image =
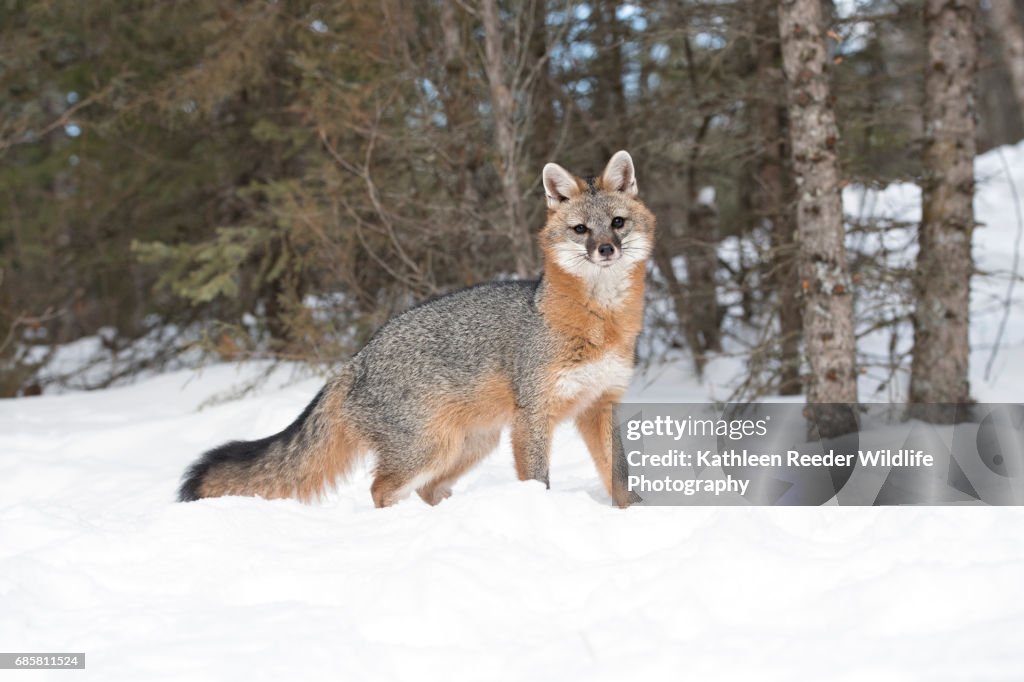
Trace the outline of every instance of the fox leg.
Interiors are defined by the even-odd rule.
[[[549,456],[551,437],[551,429],[547,415],[519,410],[514,417],[512,429],[512,443],[516,469],[520,480],[537,480],[543,482],[549,489]]]
[[[500,430],[486,430],[467,432],[462,449],[454,463],[446,470],[421,487],[417,491],[421,498],[430,505],[435,505],[450,496],[452,487],[458,478],[497,447],[500,436]]]
[[[381,508],[393,505],[405,497],[411,484],[414,479],[412,475],[408,475],[403,472],[392,472],[388,473],[378,472],[371,486],[371,495],[376,507]]]
[[[618,397],[605,394],[576,417],[576,425],[586,444],[600,476],[614,503],[620,507],[625,507],[640,500],[639,496],[626,490],[626,461],[620,435],[615,426],[615,411]]]
[[[371,486],[371,493],[375,506],[379,508],[390,506],[404,498],[414,489],[430,478],[431,474],[428,468],[430,457],[404,444],[388,444],[391,446],[379,448],[377,454],[378,459],[373,482]],[[410,452],[420,455],[413,458],[408,457]],[[396,455],[392,453],[405,453]]]

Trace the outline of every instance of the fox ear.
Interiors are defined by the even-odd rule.
[[[638,190],[634,165],[631,157],[628,152],[622,150],[615,153],[608,163],[602,175],[602,185],[607,190],[624,192],[630,195],[636,195]]]
[[[548,209],[556,209],[559,204],[572,198],[579,193],[579,186],[574,176],[561,166],[553,163],[549,163],[544,166],[542,176]]]

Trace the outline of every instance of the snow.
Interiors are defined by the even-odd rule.
[[[289,423],[321,385],[295,368],[278,367],[259,388],[242,399],[210,405],[210,400],[263,373],[268,366],[252,363],[166,373],[108,390],[0,401],[0,650],[87,653],[85,672],[0,672],[0,680],[64,679],[127,680],[594,680],[653,677],[680,679],[1018,679],[1024,660],[1017,634],[1024,625],[1024,512],[1019,508],[839,508],[654,507],[619,510],[610,506],[578,435],[564,426],[554,439],[551,490],[515,480],[507,434],[498,451],[456,485],[453,497],[433,509],[413,497],[390,509],[373,510],[365,465],[319,504],[228,497],[181,505],[172,501],[181,472],[203,450],[228,439],[264,437]],[[1017,227],[1011,190],[998,154],[980,157],[976,256],[981,269],[1005,275],[975,284],[971,387],[982,400],[1017,400],[1024,364],[1024,332],[1018,292],[991,379],[982,378],[1002,308]],[[728,396],[713,362],[702,385],[682,362],[633,381],[629,401],[698,401]],[[847,189],[847,211],[865,196],[873,213],[909,216],[917,209],[911,188],[899,185],[876,193]],[[1024,188],[1024,144],[1001,150],[1018,187]]]
[[[707,186],[700,188],[697,198],[697,203],[702,206],[714,207],[716,200],[716,189],[712,186]]]

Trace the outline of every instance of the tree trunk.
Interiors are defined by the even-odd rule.
[[[473,134],[478,128],[477,101],[471,81],[464,37],[466,16],[455,0],[442,0],[440,18],[444,65],[444,81],[440,89],[448,134],[441,140],[449,165],[447,173],[459,222],[452,225],[459,237],[464,240],[465,247],[452,256],[459,262],[458,269],[464,282],[468,285],[474,281],[480,260],[479,250],[485,236],[481,195],[477,186],[477,171],[484,163],[481,146]]]
[[[793,209],[795,190],[792,174],[788,164],[788,123],[784,98],[779,95],[784,89],[775,0],[758,0],[754,31],[753,58],[759,92],[753,108],[757,145],[756,189],[753,194],[755,215],[770,231],[772,255],[771,272],[768,283],[775,291],[780,326],[779,357],[781,366],[778,390],[781,395],[794,395],[802,392],[800,377],[802,326],[801,308],[798,304],[800,279],[796,267],[796,248]]]
[[[1002,47],[1003,55],[1013,83],[1014,93],[1019,109],[1020,116],[1024,119],[1024,27],[1015,9],[1013,0],[990,0],[993,30],[999,37]]]
[[[530,101],[531,105],[532,123],[530,127],[530,159],[531,167],[541,168],[545,162],[555,161],[552,155],[556,142],[556,130],[557,124],[553,103],[557,95],[551,78],[548,39],[546,24],[547,16],[547,0],[532,0],[531,7],[533,14],[530,26],[529,49],[530,57],[538,70],[533,82]],[[538,208],[542,208],[542,202],[537,203]]]
[[[484,30],[484,66],[489,84],[498,158],[498,169],[505,206],[507,234],[511,236],[511,245],[514,252],[517,275],[521,278],[528,278],[535,275],[536,265],[533,234],[525,220],[518,174],[518,148],[516,136],[516,105],[511,83],[506,80],[506,58],[496,0],[480,0],[480,14]]]
[[[624,39],[622,23],[616,15],[618,3],[613,0],[602,0],[592,7],[594,26],[594,40],[598,44],[599,56],[594,66],[597,82],[595,108],[598,120],[603,124],[603,139],[596,141],[597,161],[602,163],[618,150],[628,148],[630,143],[624,84],[624,64],[622,52]]]
[[[719,240],[717,212],[713,205],[701,202],[698,178],[698,165],[705,150],[705,140],[710,128],[713,116],[706,106],[700,106],[701,118],[692,140],[687,167],[687,219],[685,224],[683,256],[686,263],[692,324],[700,345],[693,349],[694,353],[703,355],[710,351],[721,351],[720,325],[723,315],[717,299],[716,273],[718,268],[718,246]],[[691,96],[694,102],[700,102],[703,94],[699,85],[695,62],[689,36],[684,34],[683,44]]]
[[[528,35],[528,54],[531,61],[530,69],[534,70],[529,89],[529,97],[527,103],[529,116],[526,158],[522,162],[524,169],[541,169],[546,162],[556,161],[558,153],[558,121],[554,104],[558,96],[558,88],[553,79],[549,51],[550,37],[547,28],[548,9],[547,0],[530,0],[528,9],[532,17],[526,30]],[[546,204],[539,201],[525,206],[525,217],[529,226],[541,225],[545,222]]]
[[[716,276],[718,265],[718,224],[716,207],[699,201],[699,190],[693,181],[690,185],[686,240],[683,256],[687,266],[688,297],[692,326],[700,345],[692,350],[702,355],[722,350],[720,328],[722,317],[722,310],[718,303]]]
[[[455,0],[445,0],[441,6],[440,22],[442,31],[445,82],[442,87],[441,94],[450,141],[449,151],[454,166],[452,170],[456,174],[455,193],[465,208],[467,204],[474,211],[478,200],[472,179],[476,160],[473,150],[475,146],[469,136],[469,130],[476,122],[474,102],[468,84],[468,66],[463,42],[460,11]]]
[[[811,415],[823,437],[835,436],[857,429],[853,411],[827,405],[857,403],[857,382],[851,287],[844,242],[843,218],[840,193],[840,171],[837,153],[838,133],[832,107],[820,0],[785,0],[779,4],[779,24],[789,112],[792,164],[798,191],[796,213],[799,249],[798,266],[803,292],[803,331],[810,372],[807,384],[807,398]]]
[[[927,0],[924,15],[928,55],[925,78],[924,128],[925,134],[924,162],[925,176],[922,185],[922,219],[915,281],[914,346],[910,387],[911,415],[935,421],[950,421],[956,412],[936,404],[960,404],[969,400],[968,361],[969,284],[972,271],[971,238],[974,225],[973,207],[975,139],[975,74],[977,66],[977,45],[975,33],[976,2],[952,0]]]

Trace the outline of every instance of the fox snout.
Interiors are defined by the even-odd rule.
[[[621,241],[616,235],[610,235],[610,239],[604,240],[587,240],[594,242],[593,247],[589,242],[587,245],[588,252],[591,261],[601,266],[605,267],[617,261],[621,256]]]

